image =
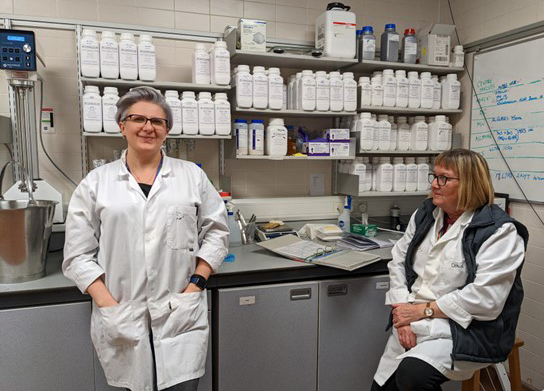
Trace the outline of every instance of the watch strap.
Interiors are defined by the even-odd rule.
[[[207,281],[206,278],[201,275],[197,274],[193,274],[190,278],[190,283],[192,283],[202,290],[204,290],[205,289],[207,285]]]

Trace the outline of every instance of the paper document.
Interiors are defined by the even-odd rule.
[[[390,241],[381,240],[374,238],[368,238],[362,235],[349,233],[344,233],[342,239],[337,243],[338,247],[340,247],[356,251],[364,251],[381,248],[391,247],[395,244]]]

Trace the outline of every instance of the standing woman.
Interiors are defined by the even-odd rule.
[[[393,329],[375,375],[371,391],[427,391],[441,390],[441,384],[448,380],[468,380],[476,370],[495,362],[505,361],[514,344],[516,327],[523,297],[520,274],[528,238],[527,229],[493,204],[494,194],[487,164],[483,156],[468,150],[458,149],[444,152],[435,159],[434,173],[429,174],[429,180],[432,185],[432,194],[412,216],[404,236],[398,241],[392,251],[393,259],[388,265],[390,276],[390,289],[386,296],[386,304],[391,305]]]
[[[118,101],[116,118],[129,146],[120,159],[91,171],[75,190],[71,200],[67,217],[63,269],[65,275],[74,281],[80,290],[92,296],[91,337],[109,384],[135,391],[172,390],[195,391],[198,386],[198,380],[204,373],[209,333],[207,314],[206,282],[210,274],[218,269],[227,252],[228,233],[227,218],[224,203],[203,171],[193,163],[167,157],[161,152],[161,147],[172,125],[172,112],[159,91],[149,87],[139,87],[131,90]]]

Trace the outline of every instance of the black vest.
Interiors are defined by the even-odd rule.
[[[515,333],[524,294],[521,279],[522,264],[517,270],[515,279],[501,314],[495,320],[489,321],[473,320],[466,330],[451,319],[449,321],[453,340],[452,361],[456,360],[489,363],[504,362],[513,347],[515,339]],[[514,224],[519,235],[523,238],[526,250],[529,236],[528,231],[525,226],[509,216],[497,205],[478,208],[465,230],[462,239],[462,247],[468,276],[465,285],[474,282],[478,267],[476,257],[481,245],[505,223],[510,222]],[[427,199],[415,214],[415,232],[412,240],[408,247],[405,259],[405,269],[408,289],[410,293],[417,276],[413,268],[414,254],[431,228],[434,224],[433,210],[437,207],[432,203],[432,199]]]

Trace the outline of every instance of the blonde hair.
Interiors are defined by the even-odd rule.
[[[475,210],[485,205],[492,205],[494,201],[494,191],[490,176],[489,168],[485,159],[479,154],[470,150],[464,149],[455,149],[441,153],[435,158],[434,165],[443,167],[449,170],[454,171],[459,179],[458,198],[457,210]]]

